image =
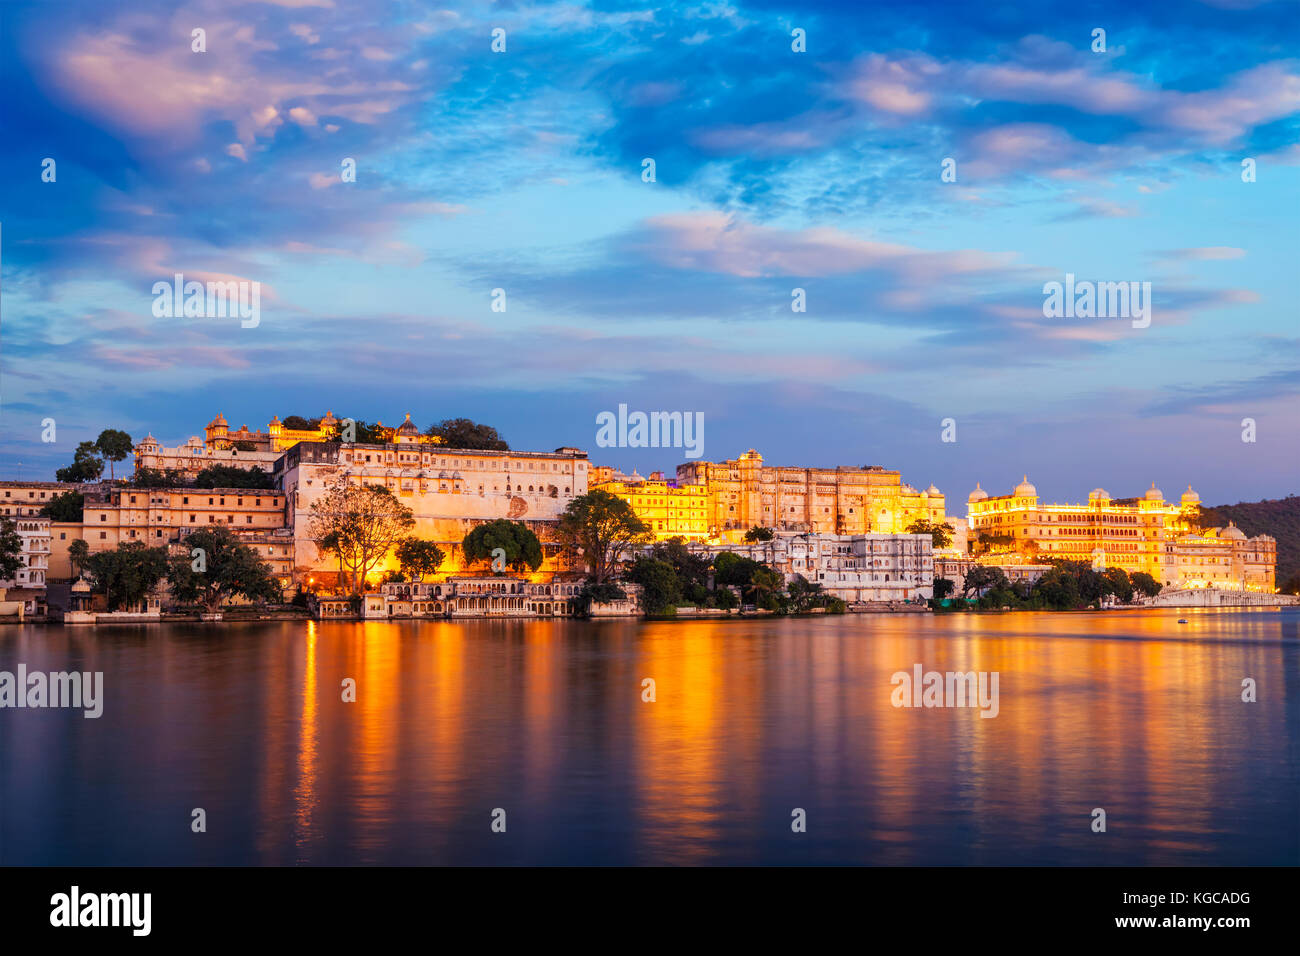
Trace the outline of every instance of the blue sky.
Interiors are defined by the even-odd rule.
[[[104,3],[0,3],[0,221],[3,225],[3,314],[0,318],[0,458],[4,477],[46,477],[105,426],[178,444],[219,412],[257,429],[273,415],[334,413],[388,422],[467,416],[494,424],[519,449],[580,445],[600,464],[673,471],[681,449],[597,449],[595,415],[619,407],[704,413],[704,458],[721,461],[753,446],[774,464],[887,464],[919,487],[934,482],[959,503],[976,483],[1006,491],[1027,471],[1047,500],[1078,500],[1100,484],[1116,495],[1141,493],[1153,480],[1171,497],[1189,482],[1211,503],[1298,493],[1300,364],[1296,264],[1300,177],[1300,6],[1288,1],[976,4],[754,3],[437,5],[309,0]],[[260,281],[263,313],[256,329],[222,318],[154,318],[151,286],[176,274]],[[1085,280],[1151,282],[1154,311],[1149,329],[1120,318],[1045,319],[1043,285],[1070,272]],[[942,419],[957,420],[957,442],[940,441]],[[806,290],[807,312],[791,312],[791,289]],[[41,442],[42,419],[56,419],[57,442]],[[1257,441],[1241,442],[1242,418],[1256,420]],[[506,290],[507,312],[491,311],[492,289]],[[56,182],[41,181],[43,158],[57,160]],[[339,177],[345,157],[357,160],[356,183]],[[191,51],[193,28],[206,30],[206,53]],[[792,52],[792,29],[805,30],[807,52]],[[956,160],[956,182],[940,180],[944,159]],[[656,182],[642,181],[642,159],[655,159]],[[1256,182],[1242,182],[1242,159],[1255,160]],[[506,30],[506,52],[490,50],[496,27]],[[1106,30],[1106,51],[1092,50],[1094,28]]]

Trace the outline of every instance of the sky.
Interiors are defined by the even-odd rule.
[[[516,449],[584,448],[598,465],[673,473],[686,448],[598,448],[596,416],[605,411],[680,411],[704,416],[703,459],[722,461],[754,447],[773,465],[885,465],[919,488],[935,483],[958,505],[975,485],[1006,494],[1027,473],[1046,501],[1079,501],[1099,485],[1117,497],[1193,487],[1211,504],[1300,493],[1300,269],[1300,5],[1290,0],[961,3],[415,3],[338,0],[75,0],[35,3],[0,3],[0,478],[47,479],[105,427],[179,445],[218,414],[255,429],[291,414],[426,424],[460,415],[494,425]],[[260,319],[155,316],[153,286],[178,274],[201,282],[225,278],[260,283]],[[1081,281],[1150,283],[1150,325],[1122,317],[1046,317],[1044,287],[1071,274]]]

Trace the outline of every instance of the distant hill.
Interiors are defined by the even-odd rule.
[[[1232,521],[1248,536],[1268,534],[1277,540],[1277,583],[1281,587],[1300,573],[1300,495],[1291,495],[1281,499],[1213,506],[1201,510],[1201,524],[1203,528],[1222,526]]]

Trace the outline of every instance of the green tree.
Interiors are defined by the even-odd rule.
[[[699,592],[707,590],[708,579],[712,564],[708,557],[692,553],[682,537],[674,537],[665,542],[656,544],[652,549],[651,556],[672,565],[677,575],[683,595],[690,597],[698,602],[705,596]]]
[[[95,442],[83,441],[76,448],[72,465],[56,470],[56,481],[70,483],[92,482],[100,478],[104,463],[98,452]]]
[[[262,561],[254,549],[240,542],[235,534],[221,525],[193,532],[182,540],[187,553],[172,557],[168,573],[169,587],[174,598],[186,603],[201,603],[209,612],[215,612],[223,603],[236,596],[252,601],[280,601],[281,589],[269,565]]]
[[[1162,589],[1162,585],[1152,576],[1148,573],[1144,572],[1135,572],[1130,577],[1130,581],[1134,589],[1149,597],[1153,597],[1159,594]],[[1300,593],[1299,591],[1288,593]]]
[[[206,467],[197,474],[194,483],[194,487],[203,489],[220,488],[263,490],[272,490],[274,486],[274,476],[259,467],[245,468],[219,464]]]
[[[558,522],[557,538],[571,555],[580,554],[589,568],[594,583],[604,583],[613,576],[621,553],[631,545],[649,540],[651,532],[626,501],[606,491],[596,489],[571,501]]]
[[[87,558],[86,567],[95,590],[104,594],[110,611],[139,604],[167,575],[169,563],[166,547],[150,548],[141,542],[135,541],[119,545],[116,549],[97,552]]]
[[[386,444],[391,440],[393,429],[377,424],[372,425],[363,420],[351,418],[352,426],[349,430],[347,423],[350,419],[340,419],[326,439],[332,441],[351,441],[358,444]]]
[[[83,517],[84,496],[81,492],[70,491],[55,496],[43,506],[40,514],[57,522],[81,522]]]
[[[312,420],[296,415],[289,415],[284,418],[281,423],[284,429],[294,431],[309,431],[319,428],[319,419]]]
[[[411,576],[413,580],[418,581],[425,575],[434,575],[446,556],[444,552],[432,541],[409,537],[397,544],[395,554],[403,572]]]
[[[975,565],[968,570],[964,579],[962,591],[963,599],[973,592],[978,596],[986,591],[1006,588],[1008,582],[1005,574],[1001,568],[995,566]]]
[[[312,505],[308,525],[309,537],[317,543],[318,549],[333,551],[350,574],[352,593],[360,593],[369,572],[383,562],[390,550],[406,537],[415,524],[413,512],[398,500],[387,487],[374,485],[353,485],[340,480]]]
[[[1109,583],[1112,592],[1122,603],[1131,603],[1135,589],[1128,574],[1123,568],[1115,567],[1106,568],[1104,575]]]
[[[132,453],[134,446],[130,435],[124,431],[113,429],[104,429],[94,443],[95,448],[110,465],[110,478],[114,478],[113,469],[113,464],[123,460]]]
[[[831,597],[824,592],[824,587],[820,583],[810,582],[801,574],[796,574],[789,584],[788,589],[792,609],[798,612],[804,612],[816,607],[825,607]]]
[[[907,529],[907,533],[914,534],[928,534],[932,536],[933,547],[935,550],[951,547],[955,529],[951,524],[946,522],[940,523],[932,522],[927,519],[916,519]]]
[[[775,533],[773,529],[759,526],[753,526],[745,534],[743,540],[747,543],[767,542],[773,540]]]
[[[87,542],[83,539],[73,539],[69,544],[68,553],[69,560],[74,577],[79,577],[88,566],[90,553]]]
[[[456,418],[444,420],[428,428],[426,434],[440,438],[446,447],[456,449],[485,450],[509,450],[509,446],[493,427],[475,422],[467,418]]]
[[[184,486],[185,482],[177,472],[156,469],[148,467],[142,467],[137,469],[130,481],[134,486],[149,488],[171,488]]]
[[[22,537],[17,533],[16,523],[7,518],[0,518],[0,580],[13,579],[19,569],[24,567],[26,563],[22,555],[23,547]]]
[[[674,609],[681,603],[682,597],[679,580],[673,566],[667,562],[643,555],[637,558],[628,569],[626,578],[642,586],[642,605],[646,612],[652,614],[674,613]]]
[[[777,597],[781,592],[783,581],[780,573],[765,565],[761,565],[753,573],[750,580],[750,588],[753,595],[755,606],[769,610],[778,610],[778,603]]]
[[[952,595],[955,589],[955,581],[944,577],[938,577],[933,580],[933,596],[936,601],[941,601]]]
[[[479,525],[472,530],[463,538],[462,546],[466,562],[491,561],[495,549],[504,549],[506,566],[517,571],[528,569],[535,570],[542,565],[543,555],[541,545],[535,534],[523,524],[505,519],[499,519]]]

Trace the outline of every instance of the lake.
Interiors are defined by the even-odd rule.
[[[12,865],[369,864],[1269,864],[1300,864],[1300,608],[1283,609],[850,616],[674,622],[513,620],[150,625],[112,628],[8,627],[0,630],[0,671],[103,671],[103,716],[93,720],[72,709],[0,709],[0,863]],[[988,719],[975,707],[895,707],[894,673],[922,671],[998,673],[997,715]],[[191,832],[194,809],[204,810],[207,832]],[[1254,679],[1256,702],[1242,702],[1244,678]],[[1096,808],[1106,811],[1106,832],[1093,832]],[[343,700],[346,679],[355,680],[355,703]]]

